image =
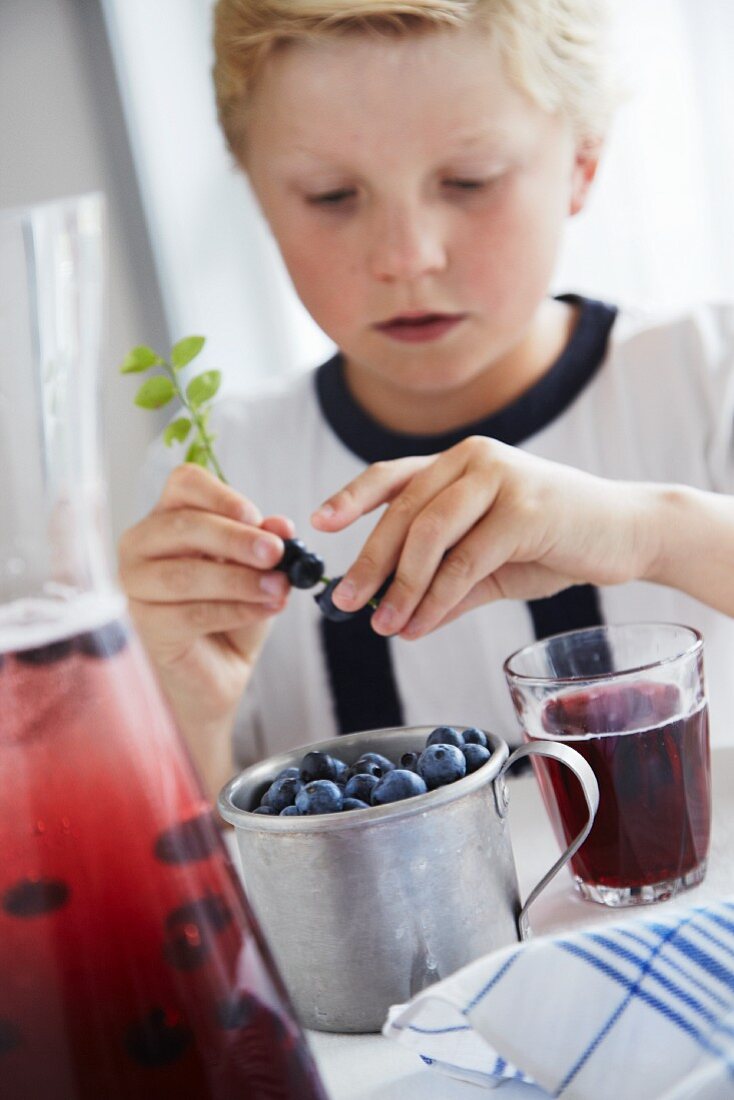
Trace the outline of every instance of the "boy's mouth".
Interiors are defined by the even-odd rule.
[[[424,342],[437,340],[457,326],[466,316],[466,314],[453,314],[416,311],[403,313],[374,326],[376,330],[392,339],[404,342]]]

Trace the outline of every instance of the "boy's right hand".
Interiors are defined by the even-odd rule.
[[[181,728],[197,759],[197,744],[230,730],[239,701],[260,652],[272,617],[285,607],[290,587],[284,574],[272,571],[283,555],[283,539],[294,536],[293,524],[282,515],[263,519],[255,505],[201,467],[187,463],[173,470],[154,509],[147,517],[123,534],[119,546],[120,578],[129,600],[131,614]]]

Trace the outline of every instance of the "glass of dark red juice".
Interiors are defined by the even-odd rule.
[[[527,646],[506,659],[504,671],[526,741],[565,741],[584,756],[596,775],[600,790],[599,809],[591,832],[570,863],[577,889],[584,898],[615,907],[665,900],[701,882],[705,874],[710,835],[711,795],[708,713],[704,677],[702,636],[691,627],[667,623],[643,623],[596,627],[553,636]],[[583,795],[574,776],[550,759],[533,757],[533,764],[556,836],[563,847],[579,830],[587,814]]]

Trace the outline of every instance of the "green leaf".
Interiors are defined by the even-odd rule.
[[[211,370],[198,375],[189,382],[186,391],[186,396],[192,408],[197,409],[216,394],[221,382],[221,371]]]
[[[163,440],[166,446],[170,446],[175,442],[183,442],[188,435],[192,425],[191,419],[185,417],[180,417],[170,423],[166,428],[163,434]]]
[[[119,369],[122,374],[142,372],[156,365],[162,365],[164,361],[153,349],[147,346],[137,346],[129,352]]]
[[[146,409],[157,409],[168,403],[175,395],[175,388],[171,380],[163,375],[158,375],[146,381],[140,388],[134,399],[136,404]]]
[[[171,354],[171,365],[177,370],[181,369],[194,359],[201,351],[205,343],[205,337],[193,335],[180,340],[172,347]]]
[[[194,463],[206,468],[209,464],[209,458],[208,453],[204,447],[198,442],[194,442],[188,449],[185,458],[185,462]]]

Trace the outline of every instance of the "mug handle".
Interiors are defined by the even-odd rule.
[[[498,780],[502,781],[509,768],[518,760],[527,756],[537,755],[554,759],[568,766],[574,773],[581,784],[589,815],[585,825],[554,864],[532,890],[520,911],[517,920],[517,924],[520,940],[528,940],[532,934],[529,924],[528,913],[529,907],[562,867],[571,859],[587,837],[592,827],[599,804],[599,789],[597,780],[591,767],[581,754],[564,743],[558,742],[532,742],[522,746],[511,753],[499,773]],[[500,810],[503,816],[507,809],[507,798],[506,785],[501,781],[503,806]]]

